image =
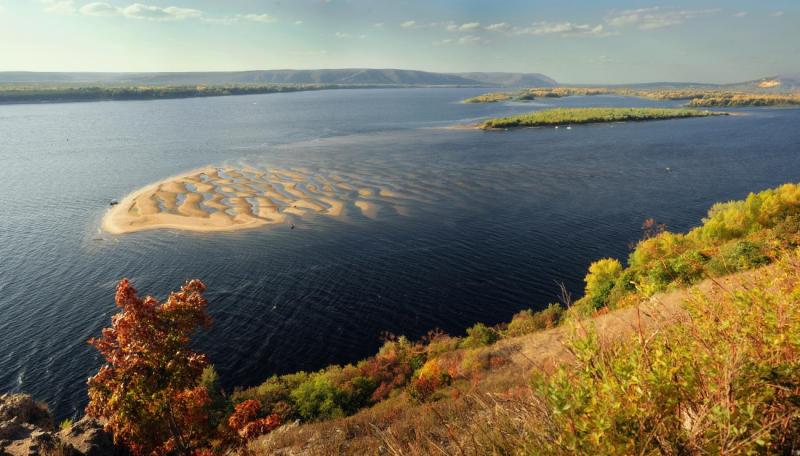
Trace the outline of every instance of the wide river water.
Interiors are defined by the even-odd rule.
[[[0,392],[26,391],[49,403],[59,418],[80,414],[86,401],[85,381],[101,364],[98,355],[85,341],[111,322],[115,282],[128,276],[140,292],[162,297],[191,277],[206,282],[214,328],[198,337],[197,344],[213,361],[227,386],[255,384],[269,375],[354,361],[376,351],[382,330],[417,337],[436,327],[458,335],[473,322],[499,323],[523,308],[541,308],[556,300],[560,281],[578,296],[589,262],[605,256],[626,257],[631,243],[640,238],[642,221],[651,217],[677,231],[696,225],[713,202],[743,198],[749,192],[800,180],[800,109],[737,109],[741,116],[493,132],[442,128],[487,117],[555,106],[677,106],[673,103],[614,97],[578,97],[528,104],[461,105],[458,100],[484,92],[480,89],[375,89],[326,91],[197,99],[0,106]],[[401,213],[384,208],[372,219],[351,208],[343,219],[320,216],[296,220],[296,229],[281,225],[234,232],[205,234],[164,230],[114,236],[99,232],[100,221],[110,202],[149,183],[206,165],[298,167],[359,176],[415,196]]]

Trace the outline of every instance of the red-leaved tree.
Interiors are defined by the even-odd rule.
[[[281,420],[277,414],[272,414],[266,417],[258,418],[261,408],[260,403],[256,400],[246,400],[236,405],[234,412],[228,417],[228,427],[233,431],[241,438],[243,442],[268,433],[280,426]]]
[[[205,355],[191,351],[189,345],[191,337],[199,327],[208,328],[212,322],[207,312],[207,300],[202,296],[206,286],[198,280],[192,280],[183,285],[180,291],[171,293],[164,303],[148,296],[141,300],[127,279],[122,279],[117,286],[115,301],[121,312],[112,317],[112,327],[103,329],[101,337],[92,339],[88,342],[99,350],[106,362],[95,375],[88,380],[89,403],[86,410],[88,415],[105,419],[107,429],[113,433],[116,442],[126,444],[135,455],[192,454],[204,446],[207,438],[208,417],[206,413],[209,397],[205,388],[199,385],[200,376],[207,363]]]

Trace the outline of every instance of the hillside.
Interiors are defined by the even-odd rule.
[[[786,75],[782,76],[778,76],[766,77],[761,79],[732,84],[723,85],[722,87],[728,90],[762,92],[792,92],[800,90],[800,75]]]
[[[778,267],[771,266],[702,282],[692,288],[657,294],[635,305],[615,310],[572,324],[501,340],[493,345],[472,351],[468,356],[477,359],[493,360],[468,382],[453,385],[434,401],[421,403],[402,395],[349,417],[317,423],[288,425],[251,443],[248,449],[255,454],[307,455],[340,454],[377,454],[383,452],[393,455],[458,454],[548,454],[629,454],[621,451],[591,452],[588,447],[564,449],[548,452],[537,446],[535,450],[525,451],[526,446],[549,433],[542,424],[537,402],[543,400],[531,386],[531,381],[546,375],[577,370],[588,361],[581,352],[581,344],[589,338],[601,357],[612,357],[625,351],[621,344],[651,343],[661,334],[677,334],[689,327],[702,324],[697,302],[705,311],[718,303],[722,294],[723,300],[738,294],[760,294],[780,271],[791,276],[792,286],[796,288],[800,267],[796,260]]]
[[[75,84],[146,85],[168,86],[205,84],[210,85],[237,84],[313,84],[419,86],[503,86],[516,87],[533,85],[538,86],[548,86],[555,85],[555,81],[548,77],[537,73],[530,74],[516,73],[455,73],[455,74],[395,69],[357,69],[279,70],[225,72],[170,72],[148,73],[100,73],[74,72],[0,72],[0,83],[31,84]]]
[[[529,87],[550,87],[558,85],[558,82],[548,76],[538,73],[520,73],[498,72],[471,72],[469,73],[456,73],[458,76],[483,83],[491,86],[500,87],[516,88]]]

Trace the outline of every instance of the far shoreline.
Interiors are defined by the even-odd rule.
[[[33,87],[18,89],[0,84],[0,106],[9,105],[27,105],[125,101],[148,101],[209,98],[288,93],[334,90],[379,89],[418,89],[433,88],[437,89],[470,88],[486,88],[486,86],[438,85],[383,85],[379,84],[353,85],[291,85],[287,84],[265,85],[207,86],[202,88],[187,86],[145,86],[141,87],[129,86],[69,86],[52,89],[45,88],[40,90]],[[168,93],[154,93],[158,89],[171,91]],[[123,91],[116,95],[114,91]]]

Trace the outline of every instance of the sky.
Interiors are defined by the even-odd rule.
[[[0,0],[0,71],[209,71],[338,68],[396,68],[446,72],[483,71],[540,72],[565,83],[624,83],[661,81],[736,82],[769,76],[800,74],[800,0],[665,0],[661,2],[618,0],[551,1],[519,0],[140,0]]]

